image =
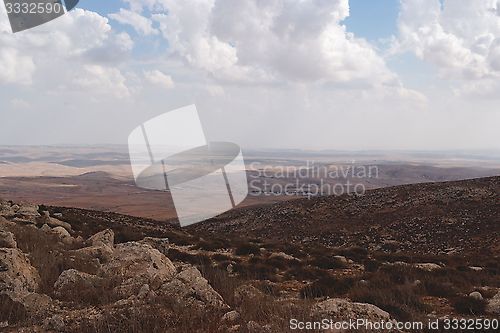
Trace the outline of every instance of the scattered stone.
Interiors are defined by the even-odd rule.
[[[338,261],[336,262],[340,262],[339,263],[346,266],[349,265],[349,262],[346,257],[338,255],[332,257]]]
[[[51,217],[48,211],[43,211],[43,214],[41,218],[37,221],[38,223],[36,224],[46,224],[50,226],[51,227],[57,227],[59,226],[64,228],[68,230],[71,230],[71,226],[69,223],[61,221],[55,218]]]
[[[265,325],[263,326],[258,323],[254,321],[249,321],[247,324],[247,331],[250,333],[268,333],[272,332],[272,329],[270,325]]]
[[[228,333],[236,333],[241,331],[241,325],[234,325],[230,327],[227,330]]]
[[[13,233],[5,231],[0,230],[0,248],[17,248],[17,244],[14,237]]]
[[[497,292],[497,293],[494,297],[489,300],[486,309],[486,311],[492,314],[500,314],[500,292]]]
[[[246,284],[241,286],[240,286],[235,290],[234,295],[234,300],[237,305],[241,305],[244,301],[247,301],[252,302],[258,304],[258,301],[262,299],[265,295],[258,289],[252,285]]]
[[[415,266],[413,267],[426,271],[433,271],[438,270],[443,268],[439,265],[434,263],[417,263],[413,265]]]
[[[228,323],[232,323],[237,322],[240,318],[240,314],[236,311],[232,310],[234,311],[227,312],[222,318],[222,321]]]
[[[146,299],[150,293],[150,288],[148,284],[144,284],[140,289],[138,294],[137,297],[139,299]]]
[[[52,229],[49,225],[45,224],[44,223],[40,229],[41,230],[45,232],[51,232],[52,230]]]
[[[281,258],[287,260],[297,260],[296,258],[283,252],[279,252],[277,253],[273,253],[268,257],[271,258]]]
[[[45,326],[50,330],[60,331],[64,331],[65,327],[65,325],[64,318],[60,315],[55,315],[51,317],[46,321]]]
[[[483,300],[483,297],[481,293],[476,291],[469,293],[469,297],[479,300]]]
[[[469,268],[470,270],[478,272],[478,271],[482,271],[483,269],[482,267],[474,266],[470,266]]]

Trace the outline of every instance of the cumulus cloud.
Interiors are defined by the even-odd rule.
[[[499,14],[500,2],[496,0],[482,0],[474,1],[462,0],[444,1],[443,6],[439,0],[402,0],[399,21],[399,36],[394,47],[396,52],[413,51],[419,58],[434,64],[439,68],[441,76],[447,78],[457,78],[467,80],[476,80],[496,78],[500,77],[500,68],[498,59],[500,39],[500,18]]]
[[[151,83],[162,87],[166,89],[169,89],[174,87],[174,82],[171,77],[158,70],[153,70],[151,71],[146,71],[144,72],[144,76],[147,81]]]
[[[68,87],[72,87],[74,94],[79,88],[84,93],[88,92],[89,86],[94,86],[106,96],[123,96],[128,95],[125,79],[119,68],[115,67],[118,62],[126,57],[133,47],[133,42],[129,35],[123,32],[119,33],[113,31],[107,19],[94,12],[78,9],[72,11],[53,21],[21,33],[13,34],[8,26],[8,20],[4,6],[0,6],[0,83],[16,83],[36,86],[38,91],[48,91],[52,94],[56,93],[67,94]]]
[[[9,47],[0,48],[0,83],[12,83],[26,85],[31,84],[33,75],[35,68],[34,62],[30,56],[20,54],[19,51],[14,48]]]
[[[228,0],[187,0],[182,2],[170,0],[127,0],[131,10],[141,15],[147,11],[153,12],[152,20],[158,23],[161,34],[168,42],[171,55],[176,56],[192,66],[204,70],[217,79],[233,81],[252,82],[279,82],[285,80],[293,82],[356,82],[361,85],[400,85],[396,75],[387,68],[384,60],[368,42],[348,32],[342,21],[349,16],[349,7],[348,0],[319,1],[315,0],[296,1],[288,0],[255,1],[249,0],[234,1]]]
[[[137,32],[143,35],[153,35],[159,32],[153,26],[152,20],[133,11],[121,8],[118,13],[110,14],[109,17],[114,20],[120,23],[132,26]]]

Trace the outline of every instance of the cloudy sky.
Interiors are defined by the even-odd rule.
[[[77,9],[45,25],[15,34],[11,32],[4,5],[0,3],[0,144],[84,144],[107,143],[126,144],[129,133],[142,122],[172,109],[196,103],[208,139],[233,141],[246,148],[352,149],[411,149],[428,150],[451,149],[500,149],[500,0],[494,0],[265,0],[82,0]]]

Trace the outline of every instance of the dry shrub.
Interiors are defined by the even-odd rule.
[[[460,314],[469,315],[473,315],[475,316],[484,314],[487,302],[483,299],[479,299],[468,296],[460,296],[453,299],[452,303],[455,310]]]
[[[320,279],[302,288],[300,292],[300,297],[304,299],[307,298],[316,298],[321,297],[328,296],[332,297],[339,296],[346,294],[353,286],[355,282],[354,278],[346,277],[341,278],[337,277],[327,276]]]
[[[242,284],[242,282],[239,278],[235,277],[229,275],[227,271],[207,265],[200,266],[200,271],[205,279],[207,280],[214,290],[218,292],[229,305],[234,305],[234,292],[236,288]]]
[[[25,307],[20,303],[11,299],[10,297],[4,294],[0,294],[0,322],[6,321],[9,323],[18,323],[23,321],[27,319],[27,313]]]
[[[251,254],[256,255],[260,255],[260,248],[258,245],[248,242],[243,242],[241,243],[236,245],[235,250],[235,254],[238,255],[249,255]]]
[[[448,282],[442,282],[439,280],[430,278],[423,281],[423,287],[427,295],[439,297],[451,297],[456,295],[457,291],[456,287],[452,284]]]
[[[412,286],[406,285],[401,285],[397,286],[391,285],[386,285],[385,287],[379,286],[375,287],[369,286],[364,286],[353,288],[350,293],[350,297],[353,301],[373,304],[388,312],[400,320],[411,320],[417,318],[427,309],[426,305],[422,302]]]
[[[73,247],[60,243],[59,238],[55,235],[46,233],[33,227],[16,225],[9,227],[10,231],[14,233],[17,243],[19,249],[28,255],[32,265],[36,268],[41,278],[40,292],[52,295],[53,285],[61,273],[66,269],[65,264],[66,252]]]
[[[346,268],[346,265],[339,259],[332,256],[326,255],[320,255],[322,256],[317,256],[309,260],[308,263],[319,268],[324,269],[341,269]]]

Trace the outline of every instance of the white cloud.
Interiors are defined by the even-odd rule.
[[[87,93],[90,85],[94,85],[103,96],[117,96],[121,97],[129,94],[126,84],[126,80],[117,66],[121,60],[125,59],[133,47],[133,42],[128,34],[114,32],[109,24],[108,19],[96,13],[80,9],[76,9],[59,18],[38,27],[19,33],[13,34],[10,29],[4,6],[0,6],[0,83],[16,83],[34,86],[40,92],[59,93],[65,95],[69,94],[68,87],[72,87],[71,93],[78,93],[78,89],[82,89],[81,93]]]
[[[11,83],[27,85],[27,84],[31,84],[35,66],[31,57],[29,56],[20,54],[15,48],[8,47],[0,48],[0,83]]]
[[[467,80],[475,80],[496,78],[500,77],[500,68],[498,60],[500,39],[500,17],[499,13],[500,3],[496,0],[461,0],[445,1],[442,7],[440,0],[402,0],[399,22],[399,36],[395,49],[400,52],[405,51],[412,51],[420,58],[434,64],[439,68],[441,76],[445,78],[457,78]]]
[[[126,85],[126,79],[118,69],[96,65],[86,65],[77,77],[75,77],[72,83],[90,93],[89,96],[93,97],[96,95],[107,94],[121,98],[130,96],[129,88]]]
[[[152,70],[150,71],[146,71],[144,72],[144,76],[147,81],[151,83],[162,87],[166,89],[169,89],[174,87],[174,82],[171,77],[158,70]]]
[[[138,33],[145,35],[154,35],[159,32],[153,26],[152,20],[135,12],[125,9],[121,8],[118,13],[110,14],[109,17],[114,20],[123,24],[129,25],[133,27]]]
[[[160,0],[155,3],[151,1],[143,2],[148,8],[162,8],[169,13],[153,15],[153,19],[159,23],[162,34],[168,41],[172,51],[192,65],[205,70],[221,79],[255,81],[266,81],[275,80],[345,82],[357,81],[374,85],[381,84],[398,85],[397,77],[386,66],[384,61],[367,42],[347,32],[342,22],[349,14],[348,0],[323,1],[299,1],[277,0],[262,2],[247,0],[238,1],[224,0],[199,1],[189,0],[181,2],[169,0]],[[133,1],[133,7],[142,10],[137,1]]]

